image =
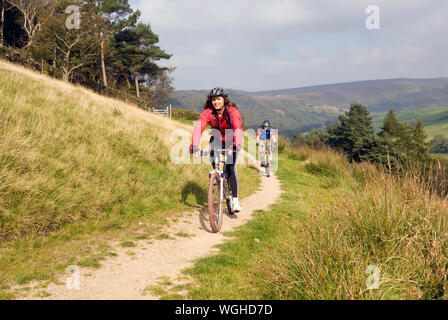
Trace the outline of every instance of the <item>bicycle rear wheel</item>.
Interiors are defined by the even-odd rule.
[[[220,231],[222,226],[223,206],[223,192],[221,192],[221,187],[219,174],[215,172],[210,178],[209,185],[208,203],[209,215],[210,224],[213,231],[216,233]]]

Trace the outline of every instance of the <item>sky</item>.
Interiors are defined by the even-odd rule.
[[[158,62],[164,66],[177,67],[172,74],[176,90],[209,89],[217,86],[246,91],[259,91],[374,79],[448,77],[448,1],[440,0],[214,0],[129,0],[130,6],[142,12],[141,21],[150,24],[152,29],[160,38],[159,46],[173,56],[170,60]],[[366,11],[369,5],[376,5],[377,11]]]

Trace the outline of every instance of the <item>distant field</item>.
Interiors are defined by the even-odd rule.
[[[443,135],[448,138],[448,106],[440,106],[436,107],[431,107],[429,108],[401,113],[398,114],[398,121],[412,122],[420,118],[423,122],[425,126],[425,130],[428,136],[429,140],[438,135]],[[383,116],[373,118],[374,127],[378,132],[382,125],[384,117]]]
[[[446,123],[438,124],[437,125],[425,126],[425,129],[428,136],[431,140],[434,136],[439,135],[443,135],[446,137],[448,137],[448,120]]]

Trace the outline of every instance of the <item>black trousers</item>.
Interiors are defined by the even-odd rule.
[[[225,165],[225,170],[227,175],[226,177],[230,185],[233,197],[238,197],[239,187],[239,181],[238,176],[236,170],[236,165],[238,157],[239,152],[234,145],[233,148],[232,158],[227,158],[227,162]],[[214,155],[213,151],[211,151],[210,156],[211,164],[215,170],[216,164],[214,161]],[[220,147],[211,142],[210,149],[213,150],[215,148],[220,148],[224,149],[225,145],[223,143]]]

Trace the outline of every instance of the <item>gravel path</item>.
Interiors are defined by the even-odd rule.
[[[51,284],[43,290],[51,295],[45,299],[65,300],[78,299],[85,300],[110,299],[159,299],[149,290],[144,289],[157,284],[163,279],[181,279],[174,280],[175,284],[188,283],[189,279],[182,279],[182,270],[193,266],[195,260],[219,252],[215,247],[226,239],[222,232],[231,231],[250,220],[255,210],[265,210],[278,199],[281,193],[281,188],[279,180],[274,174],[270,178],[262,176],[262,188],[252,195],[241,201],[242,211],[234,218],[225,215],[221,232],[217,234],[211,233],[206,209],[186,213],[175,223],[170,224],[168,231],[173,236],[177,233],[183,233],[191,235],[191,237],[176,237],[172,239],[158,240],[151,240],[152,243],[144,243],[135,248],[125,248],[117,247],[115,251],[119,256],[102,261],[102,267],[96,270],[80,268],[80,290],[68,290],[65,284],[65,278],[60,280],[64,285]],[[135,252],[134,257],[126,253],[130,251]]]

